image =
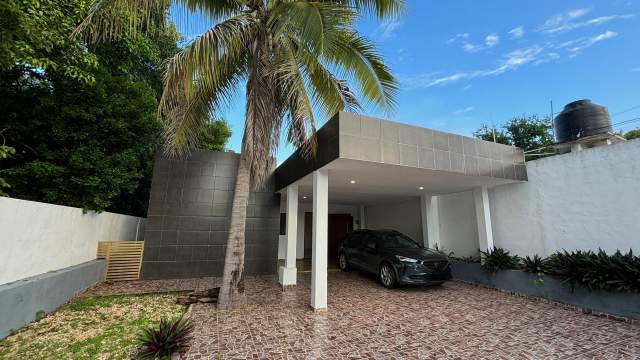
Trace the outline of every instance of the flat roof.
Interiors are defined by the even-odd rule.
[[[523,149],[444,132],[341,111],[316,132],[317,140],[316,157],[305,159],[298,150],[275,170],[276,191],[296,182],[304,186],[310,183],[309,173],[321,168],[328,168],[330,173],[330,186],[337,190],[349,177],[360,177],[359,183],[364,186],[366,182],[373,188],[390,190],[396,187],[422,187],[432,193],[447,193],[461,191],[479,186],[492,186],[527,181]],[[350,198],[348,185],[343,197]],[[396,191],[390,191],[390,195],[400,194]],[[353,201],[359,201],[356,196]]]

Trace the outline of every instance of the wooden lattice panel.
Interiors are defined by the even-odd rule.
[[[105,264],[104,279],[110,281],[135,280],[139,279],[144,246],[144,242],[140,241],[107,241],[103,246]],[[98,252],[100,255],[100,243]]]

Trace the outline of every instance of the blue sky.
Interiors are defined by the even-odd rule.
[[[368,18],[358,21],[358,30],[377,44],[400,84],[396,110],[388,116],[371,107],[366,107],[364,113],[420,126],[469,135],[483,123],[500,125],[515,115],[528,114],[549,115],[551,100],[557,113],[569,101],[586,98],[609,108],[613,123],[640,117],[640,0],[587,1],[557,0],[520,1],[506,0],[481,1],[473,0],[439,1],[407,0],[407,10],[398,20],[382,23]],[[233,104],[221,112],[232,127],[233,135],[227,147],[239,152],[244,112],[244,101],[240,90]],[[206,29],[205,23],[181,31],[188,37]],[[284,145],[279,151],[277,160],[282,161],[292,152],[291,147]],[[640,126],[640,121],[614,128],[623,131]]]

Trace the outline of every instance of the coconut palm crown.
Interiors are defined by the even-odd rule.
[[[245,120],[241,152],[237,175],[219,304],[221,308],[231,308],[241,301],[243,291],[244,255],[244,237],[247,201],[251,187],[261,185],[272,169],[273,161],[282,133],[286,140],[310,156],[315,153],[315,116],[331,117],[340,110],[358,110],[362,108],[359,99],[387,111],[393,109],[397,84],[372,42],[356,32],[354,22],[359,14],[371,14],[381,20],[397,16],[403,8],[403,0],[176,0],[187,22],[191,13],[208,18],[214,25],[187,45],[167,63],[159,111],[165,122],[165,151],[171,155],[180,155],[197,146],[198,132],[211,114],[223,108],[236,93],[239,87],[244,85],[246,100]],[[129,31],[145,31],[165,22],[169,0],[96,0],[78,31],[89,41],[102,41],[115,38]]]

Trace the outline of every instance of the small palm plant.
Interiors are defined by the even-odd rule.
[[[138,355],[139,359],[170,359],[173,354],[187,347],[191,338],[190,335],[193,329],[191,322],[187,319],[182,317],[172,321],[162,318],[158,327],[148,327],[143,330],[138,340],[140,347]]]
[[[520,258],[516,255],[511,255],[507,250],[500,248],[493,248],[486,251],[481,251],[482,259],[483,260],[482,265],[483,268],[491,272],[495,272],[499,270],[518,269],[520,262]]]
[[[531,273],[537,275],[533,282],[537,286],[542,284],[544,280],[544,276],[547,271],[547,259],[542,259],[539,255],[535,255],[532,257],[527,256],[522,259],[521,269],[526,272]]]

